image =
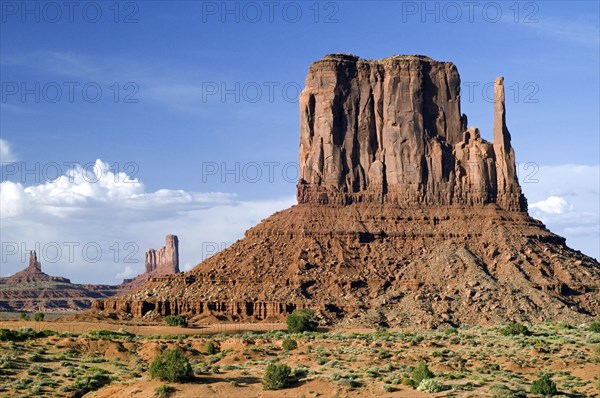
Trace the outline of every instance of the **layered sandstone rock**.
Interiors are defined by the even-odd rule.
[[[69,279],[58,276],[50,276],[42,271],[42,264],[38,260],[36,252],[32,251],[30,255],[28,267],[14,275],[0,279],[0,311],[55,312],[66,312],[79,311],[90,308],[91,304],[94,299],[111,297],[120,292],[118,287],[106,285],[81,285],[71,283]]]
[[[165,239],[165,245],[157,250],[151,248],[146,251],[145,258],[145,272],[134,278],[124,280],[120,287],[123,292],[129,292],[138,288],[152,278],[171,275],[180,273],[179,266],[179,244],[177,235],[168,234]]]
[[[510,319],[537,321],[562,320],[581,323],[598,314],[600,306],[600,263],[566,246],[565,239],[548,231],[542,223],[530,217],[516,176],[515,157],[506,125],[503,80],[498,78],[495,85],[494,140],[490,143],[482,138],[477,127],[466,128],[466,116],[460,114],[460,78],[453,63],[435,61],[423,56],[397,56],[378,61],[361,60],[353,55],[329,55],[311,65],[301,100],[299,205],[273,215],[247,231],[244,238],[185,273],[151,279],[138,290],[121,298],[95,301],[92,315],[153,320],[176,314],[192,317],[192,321],[238,320],[249,321],[280,319],[297,308],[312,307],[328,321],[369,324],[383,313],[391,325],[429,327],[446,324],[486,324]]]
[[[21,271],[14,274],[14,275],[0,279],[0,283],[18,285],[40,282],[55,282],[70,283],[70,280],[66,278],[55,276],[51,276],[42,272],[42,267],[41,262],[39,262],[35,251],[31,251],[29,259],[28,267]]]
[[[145,268],[147,274],[159,276],[166,275],[175,274],[180,272],[179,267],[178,238],[174,235],[166,235],[165,246],[157,250],[150,248],[146,253]]]
[[[496,87],[493,146],[480,138],[477,129],[466,129],[467,117],[460,112],[460,79],[456,67],[451,62],[439,62],[423,56],[397,56],[378,61],[361,60],[354,56],[334,54],[312,64],[300,99],[301,117],[300,140],[300,180],[298,184],[298,202],[343,205],[355,202],[391,203],[403,206],[464,204],[473,205],[496,203],[508,210],[526,211],[526,205],[517,180],[514,156],[505,122],[503,78],[496,79]]]
[[[51,276],[42,272],[42,264],[38,259],[35,251],[31,251],[28,267],[12,276],[0,279],[0,310],[4,311],[55,312],[67,312],[80,311],[91,308],[92,300],[123,295],[135,290],[154,277],[166,276],[179,273],[178,237],[174,235],[167,235],[165,246],[157,250],[149,249],[146,253],[145,272],[132,279],[128,279],[117,285],[73,284],[69,279],[58,276]]]

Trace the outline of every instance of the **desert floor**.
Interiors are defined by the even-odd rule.
[[[500,327],[464,327],[418,333],[398,330],[336,330],[288,335],[281,324],[257,325],[222,325],[198,328],[184,328],[85,322],[24,322],[2,320],[0,327],[23,332],[16,337],[0,330],[0,397],[161,397],[155,390],[165,384],[173,388],[170,397],[488,397],[502,398],[530,396],[531,383],[542,372],[550,373],[562,397],[600,397],[600,335],[584,328],[561,323],[528,325],[531,335],[503,336]],[[190,360],[195,377],[187,383],[167,383],[151,379],[147,367],[164,349],[179,347]],[[285,363],[292,368],[295,380],[290,388],[276,391],[264,391],[261,383],[266,366],[273,362]],[[433,394],[421,392],[408,385],[412,370],[419,362],[425,362],[444,386],[444,391]],[[298,348],[288,351],[282,349],[282,341],[287,338],[297,340]],[[214,343],[218,350],[211,354],[206,351],[207,340]]]

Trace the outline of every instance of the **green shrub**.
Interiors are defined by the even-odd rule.
[[[37,333],[37,337],[43,337],[54,336],[58,335],[58,332],[51,330],[46,330],[46,329]]]
[[[294,377],[298,379],[300,379],[307,376],[308,372],[308,368],[304,367],[300,366],[302,367],[297,367],[294,371]]]
[[[174,388],[168,385],[164,384],[163,384],[154,390],[156,394],[157,398],[168,398],[175,390]]]
[[[166,316],[164,319],[165,323],[169,326],[173,326],[186,327],[188,326],[188,322],[187,318],[184,317],[179,315],[174,315],[176,316]]]
[[[417,390],[430,393],[434,393],[439,392],[443,390],[443,385],[439,382],[436,380],[432,378],[427,378],[422,380],[419,384],[417,388]]]
[[[362,383],[351,376],[349,374],[348,376],[340,378],[339,381],[342,385],[351,389],[354,389],[362,386]]]
[[[590,324],[589,329],[591,331],[596,333],[600,333],[600,318],[598,318]]]
[[[206,341],[204,345],[204,352],[208,355],[213,355],[217,353],[218,352],[218,348],[216,344],[212,341]]]
[[[43,313],[37,313],[35,314],[34,315],[34,320],[38,322],[43,321],[45,316]]]
[[[495,384],[490,387],[490,391],[492,392],[492,398],[515,398],[516,396],[508,387],[502,384]]]
[[[510,322],[501,331],[504,336],[526,335],[524,336],[526,336],[531,334],[527,327],[524,325],[517,322]]]
[[[541,377],[533,382],[531,388],[531,394],[539,394],[545,396],[552,396],[557,394],[557,388],[555,384],[550,377],[550,375],[545,373],[541,375]]]
[[[389,392],[394,392],[395,390],[395,388],[389,384],[384,384],[383,387],[384,391]]]
[[[117,331],[109,330],[89,330],[87,334],[93,338],[97,338],[105,340],[118,339],[128,339],[134,337],[135,335],[126,331],[121,330]]]
[[[434,377],[434,375],[427,366],[424,362],[420,362],[414,370],[413,369],[412,375],[412,379],[414,383],[415,386],[420,386],[420,383],[425,379],[430,379]]]
[[[282,389],[287,387],[291,384],[292,380],[291,375],[291,368],[284,364],[269,364],[265,370],[265,373],[262,381],[264,390],[277,390]]]
[[[66,390],[76,392],[76,396],[83,396],[86,392],[97,390],[106,385],[110,383],[110,378],[108,375],[101,373],[96,373],[89,375],[79,376],[75,382],[67,387]]]
[[[181,351],[177,349],[168,349],[155,358],[150,367],[149,370],[151,377],[162,381],[175,382],[183,381],[189,379],[194,375],[189,361]]]
[[[18,331],[13,330],[9,329],[0,329],[0,341],[18,341],[22,340],[22,339]]]
[[[401,384],[412,387],[416,387],[415,383],[413,379],[407,377],[403,377],[400,381]]]
[[[288,338],[288,339],[283,340],[282,347],[284,350],[288,351],[296,349],[298,346],[297,342],[295,340],[291,339]]]
[[[28,314],[24,312],[21,312],[20,315],[20,319],[26,321],[28,321],[30,318]]]
[[[317,331],[317,324],[314,311],[310,309],[305,308],[294,312],[294,313],[286,317],[286,321],[288,333],[301,333],[307,331]]]

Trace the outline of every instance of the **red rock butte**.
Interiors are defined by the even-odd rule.
[[[515,156],[506,122],[503,77],[495,80],[493,142],[484,141],[476,127],[467,128],[467,117],[460,112],[460,77],[454,64],[416,55],[396,56],[377,61],[362,60],[353,55],[331,54],[311,65],[300,100],[300,179],[297,186],[298,205],[274,214],[246,232],[244,238],[185,273],[149,279],[140,289],[122,297],[95,301],[91,312],[94,316],[158,320],[161,316],[180,314],[191,318],[192,322],[279,320],[297,308],[313,307],[325,322],[371,326],[384,316],[391,326],[434,327],[444,324],[486,324],[506,320],[548,321],[552,320],[585,321],[599,314],[600,263],[567,246],[565,239],[550,232],[541,222],[530,217],[516,174]]]

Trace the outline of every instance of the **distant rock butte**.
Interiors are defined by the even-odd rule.
[[[166,235],[165,244],[166,245],[157,250],[151,248],[146,251],[145,258],[145,272],[132,279],[126,279],[121,286],[126,291],[131,291],[140,287],[151,278],[156,277],[166,276],[179,273],[179,244],[177,235]]]
[[[124,280],[122,284],[116,285],[72,284],[69,279],[63,277],[46,275],[42,270],[42,264],[38,259],[35,251],[31,251],[28,267],[14,275],[0,279],[0,311],[36,311],[49,312],[80,311],[90,308],[91,304],[94,299],[111,297],[128,293],[138,288],[153,277],[169,275],[179,273],[178,238],[174,235],[166,235],[166,245],[159,250],[149,249],[146,255],[146,269],[144,273],[132,279]]]
[[[146,259],[145,263],[146,273],[150,275],[154,275],[158,276],[175,274],[180,272],[179,265],[178,238],[174,235],[167,235],[165,245],[158,250],[150,249],[146,252]]]
[[[53,282],[70,283],[69,279],[61,277],[48,275],[42,272],[41,264],[38,260],[36,251],[31,251],[30,254],[28,267],[21,271],[14,274],[14,275],[4,278],[0,278],[3,284],[15,284],[13,285],[25,284],[35,282]]]
[[[484,141],[476,127],[467,128],[467,117],[460,112],[460,80],[456,67],[451,62],[439,62],[423,56],[396,56],[377,61],[362,60],[352,55],[332,54],[311,65],[300,100],[300,177],[297,188],[298,205],[274,214],[246,232],[244,238],[185,273],[151,278],[139,289],[125,296],[95,301],[91,311],[81,316],[155,321],[166,315],[182,314],[194,322],[282,320],[286,314],[303,307],[313,307],[323,319],[334,323],[371,326],[384,315],[390,325],[422,328],[450,324],[487,324],[509,319],[537,321],[563,320],[583,323],[599,313],[600,263],[566,246],[565,239],[550,232],[541,222],[530,217],[516,174],[515,156],[506,122],[503,79],[495,79],[493,142]]]

